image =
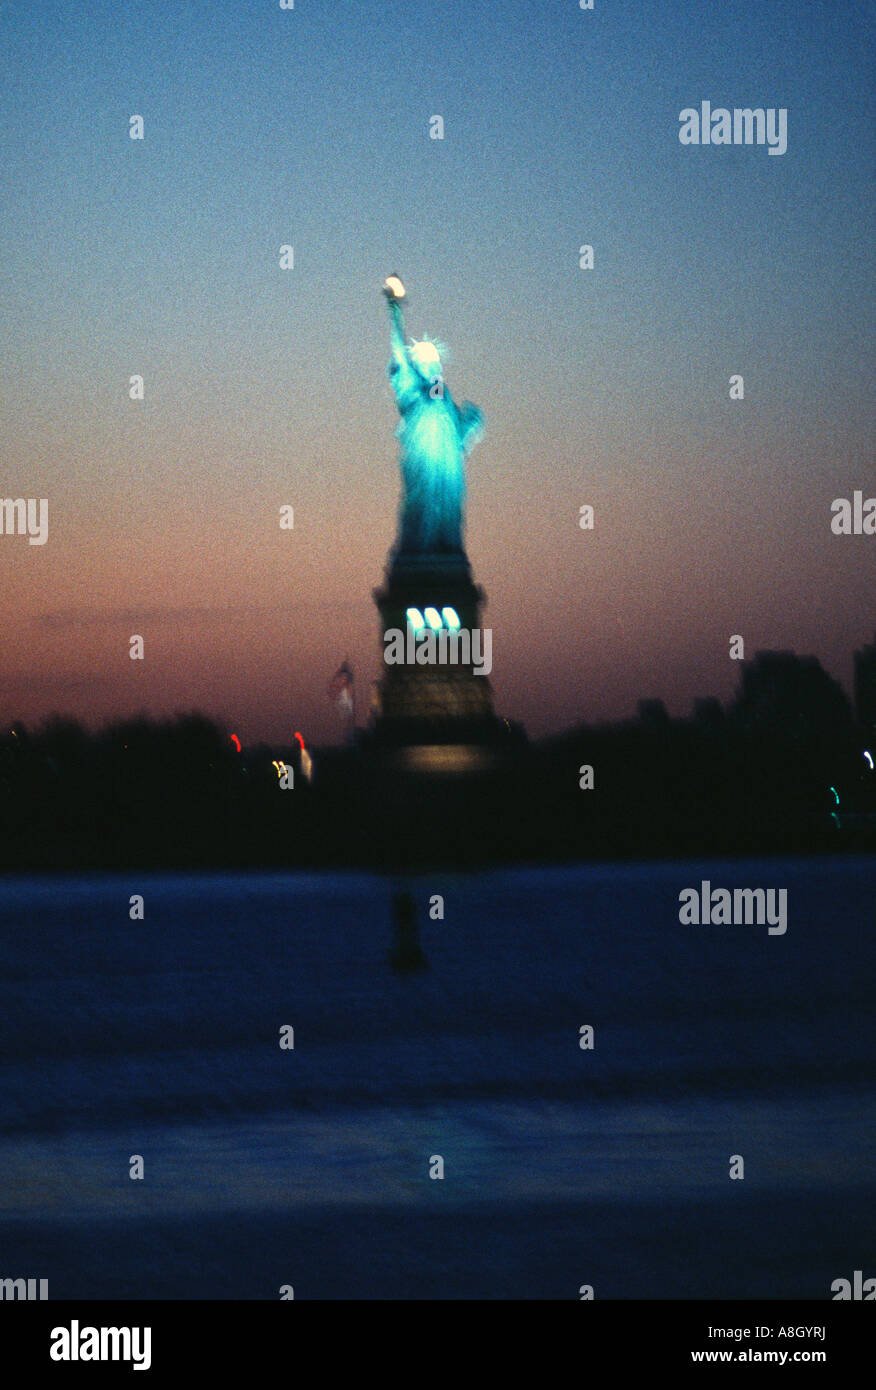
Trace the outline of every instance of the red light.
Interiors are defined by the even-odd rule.
[[[295,732],[294,738],[299,744],[302,751],[305,751],[305,744],[302,736],[299,732]]]
[[[240,753],[241,751],[241,746],[239,738],[236,734],[231,734],[231,741],[235,744],[237,752]]]

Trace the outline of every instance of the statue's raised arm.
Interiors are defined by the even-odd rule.
[[[400,411],[404,409],[417,386],[417,375],[410,361],[405,341],[404,320],[401,300],[405,297],[404,286],[397,275],[389,276],[382,291],[387,300],[390,318],[390,338],[391,356],[388,371]]]

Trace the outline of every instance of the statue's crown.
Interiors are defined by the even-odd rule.
[[[430,340],[426,339],[411,344],[408,351],[411,360],[416,368],[425,376],[433,376],[442,372],[441,352],[438,345]]]

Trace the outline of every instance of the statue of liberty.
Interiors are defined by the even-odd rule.
[[[397,553],[463,552],[463,512],[465,493],[465,459],[483,434],[483,418],[479,409],[468,401],[457,407],[444,382],[440,346],[428,340],[406,344],[401,303],[406,291],[396,275],[388,277],[382,292],[388,300],[392,354],[388,370],[401,418],[395,434],[399,440],[402,485],[397,548]]]

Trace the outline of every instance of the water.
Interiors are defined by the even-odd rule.
[[[298,1297],[575,1297],[585,1282],[601,1297],[829,1297],[831,1281],[872,1263],[876,957],[873,949],[875,862],[843,858],[531,869],[410,878],[428,971],[401,977],[390,968],[392,894],[398,881],[360,874],[121,875],[0,881],[4,970],[0,994],[0,1277],[49,1277],[51,1297],[275,1297],[288,1282]],[[771,937],[765,926],[681,926],[677,894],[707,878],[713,885],[788,888],[788,933]],[[145,921],[129,920],[129,896],[144,895]],[[143,1155],[145,1180],[129,1179],[130,1155]],[[732,1154],[745,1159],[745,1180],[729,1180]],[[594,1050],[578,1047],[582,1024],[595,1027]],[[279,1049],[280,1027],[294,1027],[295,1050]],[[433,894],[444,896],[443,921],[428,915]],[[437,1154],[446,1165],[443,1181],[428,1177]]]

